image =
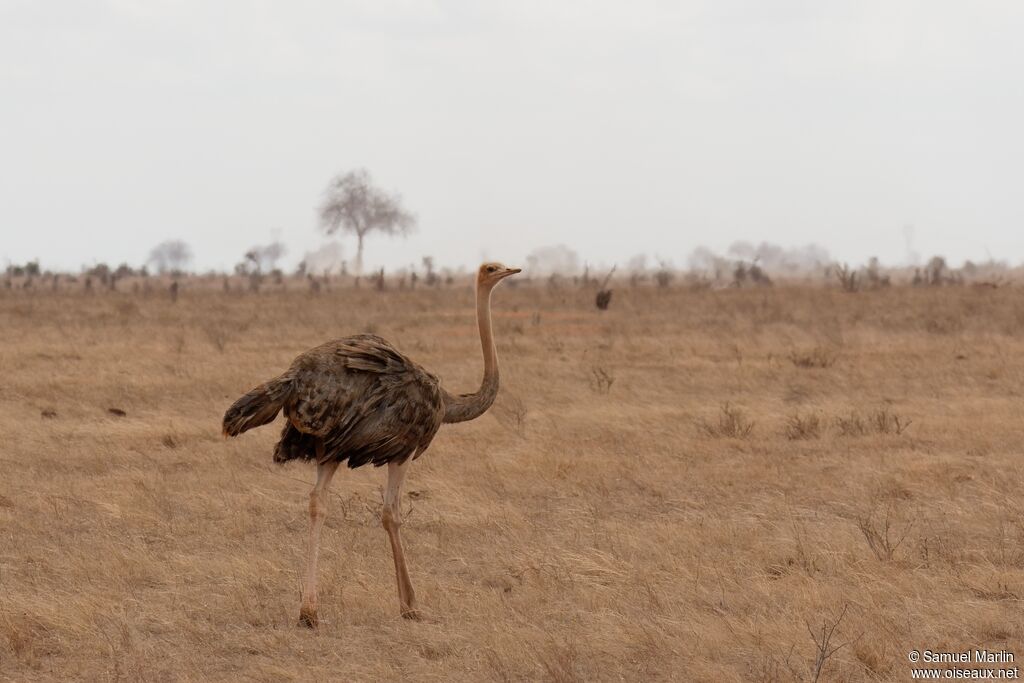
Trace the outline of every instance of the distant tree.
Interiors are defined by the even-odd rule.
[[[435,271],[435,261],[433,257],[429,256],[425,256],[421,258],[423,266],[426,271],[426,279],[425,281],[428,286],[437,286],[439,279]]]
[[[27,262],[23,265],[12,264],[8,265],[6,270],[8,277],[13,276],[17,277],[26,276],[30,277],[39,276],[41,273],[40,265],[38,260]]]
[[[655,280],[659,288],[667,288],[671,283],[674,278],[674,272],[671,264],[665,261],[659,260],[659,268],[655,274]]]
[[[245,261],[251,263],[251,269],[261,273],[274,271],[277,267],[277,262],[285,255],[287,250],[283,243],[276,241],[270,244],[262,246],[255,246],[245,253]]]
[[[170,273],[178,276],[187,268],[193,257],[191,248],[184,242],[180,240],[168,240],[158,245],[151,250],[147,263],[152,263],[160,274]]]
[[[578,274],[580,267],[579,255],[564,244],[539,247],[533,250],[526,258],[527,267],[531,275],[543,276],[555,274],[563,276],[572,276]]]
[[[688,258],[688,266],[691,271],[713,275],[716,281],[720,279],[731,270],[732,264],[725,258],[718,255],[709,248],[702,246],[698,246],[691,253]]]
[[[333,240],[325,243],[313,251],[307,251],[304,256],[303,261],[305,265],[306,272],[321,275],[339,273],[343,272],[344,256],[344,250],[340,242]]]
[[[941,256],[934,256],[929,261],[925,268],[925,275],[927,283],[933,286],[945,284],[947,277],[948,267],[945,259]]]
[[[325,199],[320,209],[320,225],[326,234],[333,234],[340,230],[357,235],[356,275],[362,274],[365,237],[374,231],[389,235],[407,235],[415,225],[415,217],[405,210],[399,195],[386,193],[373,185],[371,177],[364,168],[336,176],[329,184],[325,192]]]
[[[260,254],[265,268],[276,271],[278,262],[287,252],[285,245],[278,240],[265,246]]]
[[[741,240],[732,243],[729,247],[726,252],[728,256],[740,261],[752,261],[758,257],[757,249],[749,242]]]
[[[85,271],[86,275],[99,280],[102,286],[109,286],[112,276],[112,271],[108,265],[104,263],[100,263],[93,266]]]
[[[235,272],[239,275],[250,275],[254,274],[258,275],[260,271],[258,256],[254,250],[251,249],[245,253],[242,261],[235,265]]]

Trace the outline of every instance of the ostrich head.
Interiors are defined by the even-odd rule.
[[[481,265],[478,272],[477,281],[478,287],[483,287],[490,288],[494,286],[503,279],[522,271],[518,268],[510,268],[501,263],[493,262],[489,262]]]

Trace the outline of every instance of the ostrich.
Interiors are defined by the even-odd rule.
[[[318,474],[309,500],[310,528],[299,620],[300,626],[317,627],[317,562],[320,536],[326,513],[326,491],[337,468],[345,460],[351,469],[368,464],[389,467],[381,521],[389,539],[395,567],[401,616],[412,619],[419,619],[399,532],[401,524],[400,492],[409,463],[426,450],[442,423],[453,423],[476,419],[492,405],[499,387],[499,369],[490,316],[490,294],[498,282],[521,271],[495,262],[482,264],[476,277],[476,310],[484,364],[483,384],[475,394],[452,395],[442,388],[438,379],[376,335],[360,334],[328,342],[299,355],[286,372],[246,393],[226,411],[223,422],[224,436],[236,436],[247,430],[273,421],[282,408],[287,419],[273,455],[276,463],[294,459],[315,460]]]

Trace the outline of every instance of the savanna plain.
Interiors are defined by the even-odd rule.
[[[281,421],[226,441],[219,432],[222,413],[242,392],[284,370],[297,353],[331,338],[367,331],[383,335],[458,393],[477,389],[482,369],[469,280],[443,288],[230,292],[184,284],[175,303],[163,288],[151,292],[3,291],[0,300],[0,680],[678,681],[909,681],[908,651],[1009,650],[1024,659],[1024,462],[1023,458],[1024,298],[1019,287],[892,287],[852,293],[821,284],[729,289],[616,285],[610,310],[598,311],[589,289],[524,282],[500,286],[492,299],[503,383],[495,406],[474,422],[444,426],[432,446],[410,469],[403,498],[404,541],[423,620],[400,618],[393,567],[380,514],[384,470],[340,470],[332,485],[320,556],[320,627],[315,632],[296,626],[314,468],[270,461]]]

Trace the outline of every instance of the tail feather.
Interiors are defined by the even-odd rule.
[[[290,377],[278,377],[253,389],[240,398],[226,411],[223,421],[223,435],[228,436],[236,436],[248,430],[268,423],[274,420],[291,395],[292,391],[292,382]]]

